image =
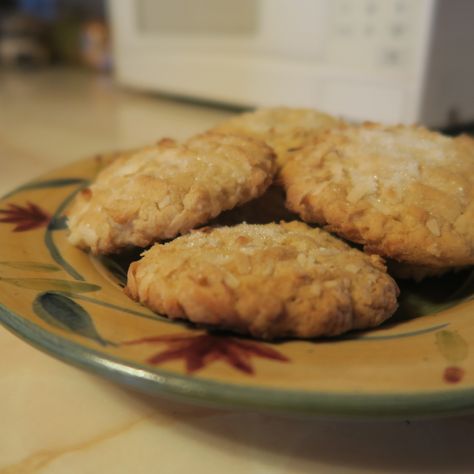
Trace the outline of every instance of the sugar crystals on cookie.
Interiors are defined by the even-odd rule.
[[[474,264],[474,140],[465,136],[453,138],[420,127],[400,126],[385,126],[368,123],[361,126],[348,126],[327,131],[319,141],[300,150],[282,170],[281,178],[287,193],[287,206],[307,222],[318,223],[345,238],[364,245],[366,251],[379,254],[401,263],[423,269],[429,274],[441,273],[444,269]]]

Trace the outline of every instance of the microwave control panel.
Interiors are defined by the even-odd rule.
[[[377,68],[394,68],[403,69],[409,66],[410,55],[417,37],[416,32],[420,15],[420,2],[409,0],[335,0],[330,3],[330,11],[326,42],[326,62],[343,66],[355,66]]]

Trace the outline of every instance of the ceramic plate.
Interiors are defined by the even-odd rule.
[[[94,258],[68,244],[65,213],[73,196],[92,179],[105,163],[102,157],[76,163],[25,185],[5,196],[0,202],[0,319],[6,327],[35,346],[65,361],[143,390],[210,404],[329,415],[392,416],[430,415],[462,412],[474,409],[474,326],[473,275],[467,271],[419,284],[401,284],[400,310],[391,320],[376,330],[354,333],[332,340],[281,341],[270,343],[213,332],[181,323],[173,323],[128,299],[122,292],[128,264],[133,255],[125,255],[118,258]]]

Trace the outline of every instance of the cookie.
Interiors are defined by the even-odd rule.
[[[68,213],[69,239],[72,244],[96,254],[113,253],[130,246],[144,247],[158,240],[172,238],[208,221],[223,211],[237,206],[263,194],[272,181],[276,166],[273,151],[262,142],[247,137],[206,133],[193,138],[181,145],[168,138],[157,144],[126,155],[117,159],[99,174],[94,184],[79,193]]]
[[[446,268],[473,265],[474,258],[474,140],[465,136],[453,138],[420,127],[408,126],[385,126],[368,123],[361,126],[348,126],[326,132],[318,142],[299,151],[280,173],[287,195],[287,206],[307,222],[325,225],[327,229],[349,240],[362,244],[367,252],[378,254],[402,263],[420,267],[432,274],[439,273]]]
[[[264,141],[276,151],[278,165],[282,165],[286,162],[292,151],[303,146],[309,141],[313,140],[322,130],[340,125],[342,121],[330,115],[314,110],[283,107],[275,107],[273,108],[263,108],[236,116],[216,126],[213,130],[223,133],[235,133],[257,138]]]
[[[397,307],[398,286],[387,273],[381,257],[370,256],[349,246],[323,230],[312,228],[301,222],[294,221],[289,223],[257,225],[241,224],[234,227],[207,228],[195,231],[164,244],[156,244],[143,255],[142,259],[131,264],[128,272],[127,295],[153,310],[174,319],[182,319],[267,339],[282,337],[310,338],[320,336],[335,336],[350,330],[377,326],[390,317]]]

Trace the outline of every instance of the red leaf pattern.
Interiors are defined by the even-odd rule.
[[[250,375],[255,373],[251,360],[253,356],[283,362],[289,362],[288,358],[278,351],[265,344],[206,333],[196,334],[174,334],[144,338],[122,343],[126,345],[147,344],[163,344],[167,347],[160,352],[156,353],[147,359],[148,363],[156,365],[172,360],[184,359],[187,373],[193,373],[205,367],[216,360],[222,360],[237,370]]]
[[[11,203],[7,204],[7,209],[0,209],[0,223],[11,223],[16,224],[13,230],[15,232],[20,232],[35,229],[40,227],[47,226],[51,219],[51,216],[45,211],[35,204],[29,202],[24,206]]]

